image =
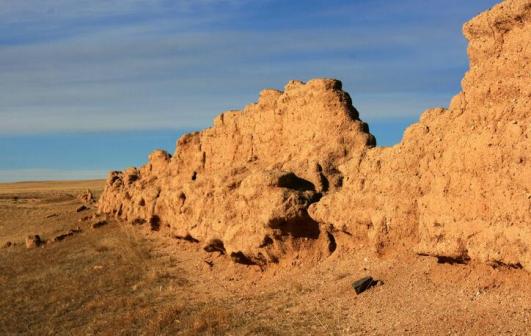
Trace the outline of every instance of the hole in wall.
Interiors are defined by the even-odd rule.
[[[160,223],[161,221],[159,216],[155,215],[153,215],[150,219],[149,221],[150,225],[152,231],[159,231],[160,229]]]

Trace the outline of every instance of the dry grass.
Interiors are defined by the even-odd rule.
[[[150,306],[169,298],[160,290],[171,281],[173,286],[187,283],[182,279],[177,278],[178,273],[171,275],[165,266],[153,261],[150,253],[151,245],[144,239],[131,234],[114,223],[97,230],[91,230],[89,224],[77,222],[79,218],[93,213],[94,209],[78,214],[74,209],[79,205],[75,193],[89,187],[97,192],[102,189],[99,183],[76,183],[65,192],[56,191],[57,186],[46,189],[46,184],[39,183],[36,191],[27,189],[28,185],[22,184],[23,193],[2,194],[0,198],[0,241],[13,241],[16,246],[0,250],[0,284],[2,291],[0,298],[0,309],[3,313],[0,322],[0,334],[34,334],[45,335],[49,334],[92,333],[128,334],[132,328],[143,326],[147,318],[156,314]],[[39,234],[45,239],[50,239],[57,233],[78,225],[84,225],[82,233],[58,243],[48,244],[43,248],[28,250],[23,246],[24,237],[29,234]],[[47,219],[47,214],[52,212],[58,215]],[[11,185],[0,189],[13,191]],[[11,195],[18,195],[15,200]]]
[[[161,233],[145,234],[141,228],[112,222],[97,229],[92,229],[89,222],[78,222],[79,218],[92,214],[94,209],[78,214],[76,193],[86,188],[86,184],[76,183],[62,191],[52,184],[48,191],[42,183],[38,185],[38,192],[22,185],[23,191],[0,192],[0,244],[7,240],[15,242],[15,246],[0,249],[0,335],[300,335],[473,334],[527,334],[531,321],[531,276],[522,270],[509,270],[467,265],[444,265],[418,257],[379,259],[357,250],[356,258],[334,256],[323,262],[306,268],[281,265],[263,272],[256,267],[236,265],[227,258],[204,252],[200,245],[164,238]],[[43,248],[26,249],[22,241],[27,234],[41,234],[45,239],[79,224],[83,231],[58,243],[48,244]],[[352,281],[367,272],[386,282],[357,297],[350,287]],[[98,193],[102,187],[98,182],[88,187]],[[51,212],[57,216],[47,217]]]
[[[0,328],[7,334],[29,332],[43,334],[50,334],[80,329],[86,331],[102,331],[109,328],[118,330],[124,326],[119,319],[130,319],[133,306],[135,311],[152,303],[148,299],[150,293],[157,290],[164,280],[150,276],[146,269],[149,258],[144,250],[131,241],[111,238],[100,240],[89,233],[84,237],[76,237],[52,246],[26,251],[21,247],[12,249],[6,259],[1,264],[1,273],[9,275],[2,285],[4,295],[0,299],[0,306],[4,312]],[[113,327],[113,321],[119,322]]]
[[[183,305],[168,307],[157,315],[150,321],[145,330],[146,334],[158,335],[162,334],[169,335],[173,334],[186,335],[225,335],[232,329],[234,320],[229,310],[225,307],[217,305],[204,304],[199,306],[188,306]]]
[[[4,183],[0,183],[0,194],[22,194],[27,192],[36,193],[43,192],[47,193],[56,192],[64,193],[80,191],[90,189],[101,190],[104,184],[104,180],[81,180],[77,181],[44,181],[26,182]]]

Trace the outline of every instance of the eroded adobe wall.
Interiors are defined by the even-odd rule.
[[[212,127],[202,131],[185,135],[179,140],[173,157],[161,151],[152,152],[148,164],[141,168],[111,173],[99,204],[100,211],[114,214],[120,218],[135,223],[150,223],[155,229],[168,228],[174,236],[200,241],[208,248],[221,248],[236,258],[259,263],[273,261],[290,252],[311,249],[317,244],[316,254],[327,253],[328,238],[320,225],[308,216],[307,208],[325,194],[342,186],[342,178],[336,167],[361,150],[374,145],[374,138],[368,131],[367,125],[360,121],[349,97],[341,88],[341,81],[317,78],[305,84],[298,81],[290,81],[283,92],[271,89],[262,91],[258,102],[247,106],[241,111],[230,111],[223,113],[216,118]]]
[[[419,122],[406,130],[402,142],[394,147],[369,149],[340,168],[346,177],[343,190],[325,197],[310,209],[311,216],[317,221],[331,224],[339,231],[350,231],[361,237],[367,237],[376,249],[382,249],[386,246],[411,245],[419,253],[465,260],[469,258],[491,263],[501,263],[531,269],[531,171],[529,167],[531,106],[531,48],[531,1],[514,0],[503,2],[464,25],[464,33],[469,42],[470,69],[462,81],[463,91],[454,97],[448,109],[430,109],[423,114]]]
[[[149,223],[153,229],[169,230],[172,235],[198,241],[208,249],[224,251],[240,262],[268,263],[291,253],[307,252],[308,257],[319,258],[331,252],[335,246],[367,242],[378,252],[399,247],[424,254],[463,260],[471,259],[531,269],[531,192],[531,172],[529,168],[531,80],[530,76],[531,2],[523,0],[507,0],[475,18],[463,27],[469,43],[470,68],[462,82],[463,91],[453,98],[448,109],[436,108],[427,110],[417,123],[407,129],[400,144],[387,148],[374,147],[374,140],[338,81],[319,79],[305,83],[294,81],[287,84],[284,91],[266,90],[261,93],[258,102],[238,111],[225,112],[215,119],[213,127],[181,137],[173,157],[162,151],[153,152],[146,166],[111,173],[99,204],[99,210],[134,223]]]

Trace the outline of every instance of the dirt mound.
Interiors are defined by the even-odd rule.
[[[349,245],[357,241],[368,242],[379,252],[392,247],[414,248],[416,252],[461,261],[472,259],[531,269],[530,232],[530,195],[531,173],[528,166],[531,82],[529,64],[530,17],[531,3],[523,0],[509,0],[480,15],[464,26],[465,35],[469,40],[470,70],[462,81],[463,91],[453,99],[448,109],[438,108],[425,111],[419,122],[406,130],[402,143],[390,148],[374,148],[375,142],[338,80],[318,79],[307,82],[290,81],[283,92],[270,89],[262,91],[258,102],[247,106],[241,111],[228,111],[215,118],[213,127],[180,137],[174,156],[160,150],[153,152],[145,166],[111,173],[99,203],[99,210],[136,224],[149,223],[152,230],[167,230],[175,236],[204,244],[205,249],[230,254],[237,262],[262,264],[276,261],[287,254],[305,253],[316,259],[333,252],[337,246]]]

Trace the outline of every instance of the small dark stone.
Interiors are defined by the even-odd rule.
[[[246,256],[240,251],[236,252],[232,252],[230,255],[231,258],[233,262],[246,265],[256,265],[256,263],[254,262]]]
[[[63,240],[69,236],[66,232],[65,234],[62,234],[55,237],[53,239],[54,242],[62,241]]]
[[[376,282],[372,277],[368,276],[355,281],[352,284],[353,289],[355,290],[356,294],[359,294],[365,291],[371,287],[377,284],[377,280]]]
[[[75,227],[77,228],[71,229],[67,232],[54,237],[53,241],[56,242],[62,241],[63,240],[68,237],[70,237],[76,234],[81,232],[81,228],[79,227]]]
[[[204,250],[207,252],[213,253],[214,252],[218,252],[221,254],[225,254],[226,252],[224,245],[222,241],[218,239],[213,239],[207,243],[204,247]]]
[[[79,206],[76,210],[76,212],[80,212],[84,211],[88,209],[89,208],[84,205]]]
[[[101,220],[99,221],[98,221],[92,224],[92,228],[95,229],[100,227],[108,223],[107,222],[106,220]]]

